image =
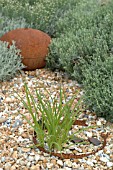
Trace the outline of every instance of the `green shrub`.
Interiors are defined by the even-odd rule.
[[[35,1],[25,0],[24,2],[21,0],[10,0],[10,2],[9,4],[9,0],[0,0],[0,10],[3,14],[3,15],[7,16],[11,18],[16,18],[21,17],[26,19],[26,22],[30,24],[33,23],[33,28],[35,28],[43,31],[47,33],[53,37],[56,32],[56,22],[59,18],[63,16],[65,11],[66,11],[70,8],[74,8],[76,5],[78,1],[79,0],[74,1],[72,0],[68,1],[70,0],[34,0]]]
[[[27,24],[24,18],[11,19],[7,17],[4,17],[1,13],[0,17],[1,16],[0,31],[0,37],[6,33],[7,32],[18,28],[22,28],[31,27],[32,25]]]
[[[5,42],[0,41],[0,81],[10,80],[10,79],[14,77],[16,73],[23,68],[24,68],[23,64],[21,62],[21,57],[19,53],[20,53],[20,50],[16,49],[14,42],[13,43],[8,49],[7,46],[8,48],[8,44],[9,43]]]
[[[97,59],[94,61],[93,61],[91,65],[87,65],[83,72],[84,78],[83,85],[84,89],[84,93],[85,97],[84,98],[85,104],[87,108],[93,111],[99,116],[103,117],[107,120],[109,120],[113,122],[113,55],[109,56],[111,57],[107,56],[105,61],[100,60],[102,59]]]
[[[57,68],[62,69],[69,73],[70,76],[73,77],[80,82],[82,82],[83,77],[82,70],[86,64],[91,62],[94,59],[100,57],[104,60],[104,57],[109,56],[109,54],[113,47],[113,24],[112,20],[113,14],[113,2],[109,2],[109,3],[103,6],[102,6],[97,2],[99,1],[92,1],[94,0],[88,1],[84,0],[79,2],[75,9],[69,10],[66,14],[65,12],[64,18],[60,18],[57,23],[57,28],[55,29],[59,30],[57,34],[58,37],[52,40],[52,42],[50,45],[50,53],[47,59],[47,66],[48,66],[53,69]],[[62,34],[60,36],[60,34],[62,30]]]

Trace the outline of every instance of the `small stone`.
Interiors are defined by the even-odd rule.
[[[30,166],[30,170],[37,170],[37,168],[34,164],[31,168]]]
[[[1,162],[5,162],[6,158],[5,157],[1,157]]]
[[[31,163],[32,162],[28,162],[27,165],[28,169],[30,167]]]
[[[78,148],[75,146],[75,150],[81,153],[82,151],[82,149]]]
[[[100,161],[108,163],[106,162],[110,162],[109,161],[106,157],[100,157]]]
[[[109,167],[109,168],[113,166],[113,162],[107,162],[107,167]]]
[[[87,164],[93,167],[95,165],[90,161],[86,161]]]
[[[1,124],[7,121],[7,118],[1,117],[0,118],[0,124]]]
[[[30,152],[31,149],[29,148],[22,148],[22,152]]]
[[[72,167],[72,162],[70,160],[66,160],[65,162],[65,166],[68,167]]]
[[[17,159],[18,155],[17,156],[17,151],[14,151],[12,155],[12,159],[13,158]]]
[[[35,161],[39,161],[40,160],[40,156],[39,155],[35,155],[35,159],[34,157]]]
[[[101,121],[97,121],[96,125],[97,123],[97,126],[101,126],[102,125]]]
[[[23,122],[21,120],[17,119],[16,118],[14,125],[13,123],[12,127],[15,128],[22,125]]]
[[[91,137],[93,138],[88,138],[88,140],[96,146],[100,145],[101,143],[98,139]]]
[[[9,169],[11,170],[15,170],[16,168],[16,166],[14,165]]]
[[[11,164],[10,163],[6,163],[4,167],[5,170],[10,170],[11,166]]]
[[[35,157],[34,159],[34,156],[29,156],[28,159],[30,162],[34,161]]]
[[[88,136],[87,137],[91,138],[92,136],[92,132],[90,132],[84,131],[84,134]]]
[[[53,165],[56,165],[56,161],[57,160],[53,159],[52,158],[51,163],[53,163]]]
[[[47,163],[46,166],[47,164],[47,168],[51,169],[53,167],[53,163]]]
[[[63,166],[63,161],[62,160],[58,160],[57,163],[58,165]]]
[[[5,100],[6,104],[7,103],[11,102],[11,98],[7,97]]]

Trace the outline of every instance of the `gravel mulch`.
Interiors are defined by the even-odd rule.
[[[23,118],[21,114],[26,115],[30,120],[30,116],[27,110],[25,109],[20,101],[14,97],[16,93],[15,92],[19,93],[24,99],[25,95],[23,84],[23,80],[27,82],[31,92],[34,94],[35,92],[35,88],[39,88],[46,95],[44,88],[48,89],[52,96],[54,96],[59,93],[60,84],[62,86],[67,96],[68,99],[74,94],[77,89],[80,90],[78,97],[80,97],[83,93],[76,81],[69,80],[65,74],[61,72],[52,72],[46,69],[39,69],[39,70],[28,72],[23,72],[18,76],[13,79],[9,82],[1,82],[0,85],[0,170],[49,170],[47,169],[55,170],[59,169],[60,170],[112,170],[113,168],[113,124],[109,123],[103,118],[97,118],[95,114],[88,111],[82,113],[79,118],[81,120],[86,120],[87,125],[96,126],[96,128],[91,128],[80,133],[77,137],[81,137],[85,139],[89,138],[92,139],[92,137],[98,139],[96,144],[92,143],[91,141],[87,144],[77,144],[73,143],[73,144],[69,149],[65,149],[65,152],[68,153],[79,154],[91,152],[97,150],[102,144],[103,140],[101,137],[101,133],[110,133],[107,139],[107,143],[106,147],[102,150],[93,155],[79,159],[59,159],[58,157],[52,156],[46,153],[44,153],[37,148],[33,149],[28,147],[34,144],[33,143],[32,138],[33,130]],[[81,128],[81,126],[73,125],[72,132],[77,130]],[[64,148],[67,146],[65,144]]]

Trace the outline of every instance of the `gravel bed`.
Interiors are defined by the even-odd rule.
[[[65,74],[61,72],[52,72],[46,69],[38,69],[35,71],[23,72],[18,76],[13,79],[9,82],[1,82],[0,85],[0,170],[49,170],[47,169],[55,170],[59,169],[60,170],[112,170],[113,168],[113,124],[106,122],[106,120],[102,118],[97,118],[95,114],[88,111],[84,112],[80,115],[79,119],[86,120],[87,125],[96,125],[96,128],[92,128],[78,134],[78,137],[81,137],[85,139],[95,137],[101,142],[102,142],[101,133],[109,133],[107,140],[107,144],[105,148],[94,155],[89,156],[81,159],[59,159],[58,157],[52,156],[46,153],[41,152],[38,148],[33,149],[28,146],[34,145],[32,139],[33,130],[23,118],[21,114],[25,114],[30,120],[31,118],[27,110],[25,109],[20,101],[14,97],[17,93],[21,95],[24,99],[25,95],[23,84],[24,85],[23,81],[27,82],[31,92],[35,95],[35,89],[38,88],[47,96],[48,100],[49,97],[44,90],[45,87],[51,94],[53,96],[59,93],[60,85],[64,88],[67,98],[70,98],[78,88],[79,92],[78,98],[84,93],[80,89],[80,85],[75,81],[69,80]],[[64,152],[78,154],[90,152],[100,147],[102,143],[100,143],[97,147],[91,143],[85,145],[81,144],[81,145],[74,144],[67,150]],[[71,131],[75,131],[82,127],[74,125]]]

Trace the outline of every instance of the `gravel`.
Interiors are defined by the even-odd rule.
[[[57,72],[52,72],[46,69],[38,69],[35,71],[29,71],[24,72],[10,81],[11,82],[1,82],[0,85],[0,170],[17,170],[15,169],[22,170],[50,170],[48,169],[56,170],[58,169],[61,170],[112,170],[113,168],[113,124],[108,122],[103,118],[97,118],[95,114],[88,111],[81,114],[79,118],[82,120],[86,120],[87,125],[96,126],[98,128],[92,128],[80,133],[77,137],[79,138],[82,136],[83,139],[92,138],[97,138],[102,143],[102,139],[100,135],[102,133],[100,132],[109,133],[107,140],[107,144],[105,148],[94,155],[82,158],[83,159],[62,159],[62,160],[57,157],[44,153],[37,148],[32,150],[29,146],[33,145],[32,136],[33,130],[28,124],[25,119],[24,120],[21,114],[26,115],[29,120],[32,120],[27,110],[23,106],[21,102],[16,98],[14,97],[17,93],[24,98],[25,96],[24,88],[23,85],[25,80],[28,84],[28,86],[33,95],[35,95],[35,88],[40,89],[47,97],[49,100],[49,97],[44,90],[45,87],[50,93],[53,97],[59,93],[60,85],[63,87],[68,99],[74,94],[76,90],[80,91],[78,98],[83,94],[81,87],[76,81],[69,80],[66,74],[56,71]],[[68,149],[64,149],[66,153],[71,153],[78,154],[90,152],[97,149],[101,144],[98,146],[96,146],[91,143],[85,145],[83,144],[79,145],[75,144]],[[73,125],[72,132],[80,128],[78,125]]]

